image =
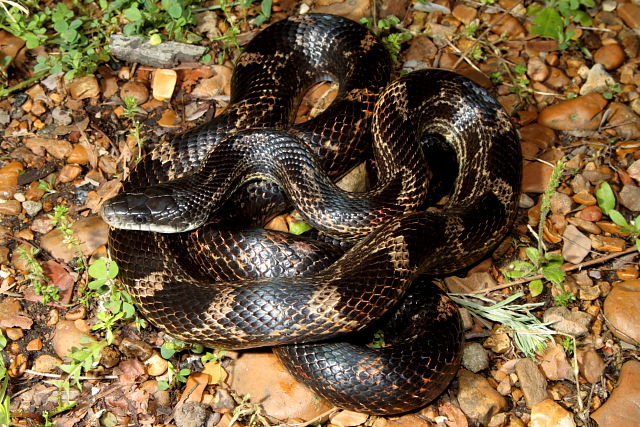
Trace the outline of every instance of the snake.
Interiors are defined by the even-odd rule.
[[[434,69],[417,70],[391,81],[393,65],[385,48],[370,30],[344,17],[321,14],[305,14],[278,21],[258,33],[245,47],[233,70],[230,101],[225,111],[207,123],[161,143],[148,153],[123,183],[123,192],[102,204],[101,215],[109,225],[109,254],[119,264],[121,280],[140,310],[152,324],[172,336],[214,348],[241,349],[269,346],[294,377],[336,406],[360,412],[383,415],[403,413],[426,405],[446,389],[458,371],[463,347],[463,331],[457,307],[429,277],[456,272],[482,259],[506,236],[514,220],[520,193],[522,158],[518,137],[509,117],[489,91],[453,71]],[[222,214],[246,209],[251,202],[263,205],[256,212],[267,212],[282,201],[295,208],[302,218],[326,237],[327,242],[218,219]],[[305,92],[319,81],[337,82],[337,96],[323,113],[303,123],[294,124],[295,112]],[[335,180],[368,156],[376,173],[370,188],[362,192],[347,192],[336,185]],[[438,187],[437,170],[453,176],[440,203],[432,207],[431,187]],[[382,333],[384,344],[372,345],[362,334]]]

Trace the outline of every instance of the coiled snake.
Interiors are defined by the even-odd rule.
[[[283,20],[265,29],[248,44],[233,71],[231,105],[213,121],[162,144],[145,158],[124,184],[125,192],[104,203],[101,216],[110,224],[110,251],[135,302],[151,322],[172,335],[209,346],[239,349],[269,345],[295,376],[337,406],[368,413],[387,414],[407,411],[424,405],[441,393],[455,375],[461,355],[462,334],[458,312],[449,299],[418,275],[453,272],[480,259],[505,236],[515,215],[521,179],[521,154],[517,137],[505,112],[487,91],[462,76],[441,69],[412,72],[387,86],[391,68],[388,54],[369,31],[352,21],[337,16],[310,14]],[[226,230],[203,224],[233,196],[244,191],[256,199],[281,190],[307,222],[329,235],[355,244],[343,254],[323,243],[275,232],[252,230]],[[430,172],[444,167],[426,161],[421,140],[445,141],[455,152],[458,172],[443,210],[426,209]],[[338,97],[321,116],[299,125],[291,125],[300,97],[313,83],[330,78],[339,84]],[[332,180],[360,160],[372,135],[377,181],[367,193],[350,193],[337,188]],[[369,327],[382,329],[390,346],[377,349],[340,341],[345,334]],[[198,264],[204,246],[214,249],[211,267]],[[254,257],[266,264],[277,263],[274,269],[249,266]],[[386,324],[370,326],[382,317]]]

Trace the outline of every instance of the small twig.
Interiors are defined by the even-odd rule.
[[[590,266],[603,263],[608,261],[637,251],[635,246],[624,251],[610,254],[602,257],[568,267],[561,267],[562,271],[568,272],[581,269]],[[528,283],[534,280],[541,279],[545,277],[541,274],[511,282],[480,290],[472,291],[468,292],[471,294],[476,294],[487,293],[519,285]]]
[[[24,372],[25,373],[46,378],[59,379],[63,378],[63,375],[59,374],[54,374],[34,371],[27,368]],[[104,379],[113,380],[117,380],[119,377],[115,375],[108,375],[104,376],[97,377],[91,376],[81,376],[77,378],[80,380],[106,380]]]

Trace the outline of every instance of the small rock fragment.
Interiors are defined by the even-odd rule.
[[[582,336],[588,334],[588,328],[592,320],[591,316],[587,313],[579,311],[572,311],[563,306],[556,306],[546,310],[543,317],[544,323],[551,322],[551,328],[555,330],[575,336]]]
[[[594,384],[600,381],[604,373],[605,366],[604,362],[597,352],[592,348],[588,347],[586,348],[578,349],[576,354],[578,361],[578,365],[580,372],[586,380],[593,384]]]
[[[475,374],[463,369],[459,375],[459,388],[457,397],[462,410],[468,417],[478,421],[483,425],[488,423],[491,418],[496,414],[507,410],[508,406],[506,399],[495,390],[485,378],[479,375]]]
[[[464,367],[473,372],[476,373],[485,369],[489,368],[489,359],[488,354],[481,344],[475,342],[468,345],[464,348],[462,359],[462,363]]]
[[[168,101],[171,99],[177,80],[177,74],[174,70],[164,69],[159,69],[155,71],[152,83],[152,93],[154,98],[159,101]]]
[[[557,403],[550,399],[546,399],[533,406],[531,409],[531,421],[528,427],[575,427],[576,425],[572,414]]]
[[[565,260],[574,264],[578,264],[584,260],[584,259],[589,253],[591,249],[591,239],[582,233],[573,225],[568,225],[563,234],[564,244],[562,250],[562,255]]]
[[[640,324],[638,321],[638,313],[640,313],[640,280],[629,280],[614,285],[604,302],[604,312],[605,318],[613,333],[622,340],[637,345],[640,343]]]
[[[536,364],[529,358],[522,358],[516,364],[516,373],[520,382],[521,388],[525,398],[526,406],[529,408],[550,397],[546,389],[547,381]]]
[[[331,423],[339,427],[353,427],[358,426],[365,423],[369,417],[368,415],[361,413],[350,411],[344,410],[330,417]]]
[[[79,77],[73,79],[69,86],[69,93],[74,99],[79,100],[100,96],[100,87],[97,78],[92,75],[87,76]]]

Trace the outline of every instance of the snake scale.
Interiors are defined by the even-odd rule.
[[[518,138],[505,112],[486,90],[462,76],[443,70],[414,71],[389,84],[392,66],[387,52],[370,32],[353,21],[332,15],[310,14],[285,19],[266,28],[247,45],[234,70],[230,106],[211,122],[161,144],[145,157],[124,184],[124,192],[103,204],[101,215],[110,225],[110,252],[119,265],[123,282],[144,315],[157,327],[184,340],[232,350],[274,345],[274,352],[295,377],[337,406],[367,413],[394,414],[423,406],[443,391],[458,371],[463,339],[459,315],[453,303],[422,275],[454,272],[482,258],[506,235],[516,213],[521,179],[521,154]],[[308,223],[330,236],[353,244],[346,251],[325,243],[272,231],[230,228],[208,222],[215,214],[245,206],[247,198],[273,205],[271,194],[284,195]],[[425,140],[441,141],[455,153],[458,171],[443,209],[426,208],[432,171],[446,168],[422,146]],[[329,79],[339,84],[337,97],[323,114],[302,124],[291,125],[302,96],[312,84]],[[371,189],[360,194],[339,190],[333,181],[362,159],[372,144],[377,178]],[[382,329],[388,346],[376,350],[351,337],[351,332]]]

